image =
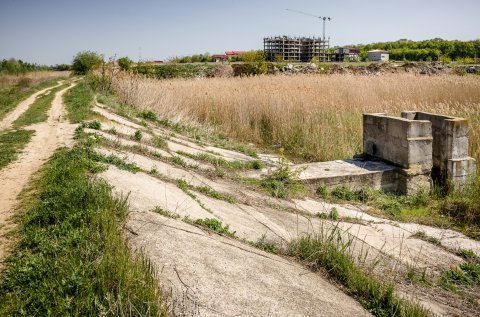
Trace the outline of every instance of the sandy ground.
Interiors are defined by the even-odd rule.
[[[37,96],[38,96],[53,88],[60,86],[64,82],[62,81],[55,86],[50,87],[39,91],[33,94],[29,97],[18,104],[13,110],[8,113],[2,121],[0,121],[0,131],[8,128],[11,127],[12,123],[22,115],[30,106],[35,100]]]
[[[4,258],[11,244],[7,235],[14,225],[11,219],[17,202],[17,196],[27,184],[33,174],[39,170],[41,166],[53,153],[59,147],[73,144],[72,137],[75,129],[75,125],[69,124],[64,117],[65,112],[62,100],[63,95],[71,86],[58,92],[57,93],[48,112],[48,120],[25,128],[36,131],[34,135],[17,160],[0,171],[1,188],[0,193],[0,261]],[[10,114],[7,118],[9,123],[15,116]],[[24,108],[28,103],[19,105]],[[33,101],[32,96],[26,100]],[[15,111],[16,114],[20,113],[16,108]]]

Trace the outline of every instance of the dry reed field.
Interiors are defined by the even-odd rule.
[[[35,86],[39,83],[43,81],[63,77],[68,77],[71,73],[68,71],[36,71],[30,72],[24,74],[14,75],[4,75],[0,76],[0,88],[2,87],[16,85],[22,82],[26,86]]]
[[[157,80],[124,74],[115,78],[113,86],[121,101],[154,111],[162,117],[177,121],[208,125],[217,132],[243,141],[256,143],[266,147],[282,148],[294,157],[320,161],[349,158],[353,155],[362,151],[362,113],[385,112],[391,115],[397,115],[404,110],[424,111],[469,118],[470,122],[470,155],[480,160],[480,76],[418,76],[407,74],[394,74],[378,76],[328,75],[265,76],[242,78],[230,78]]]

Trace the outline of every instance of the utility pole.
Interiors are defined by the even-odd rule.
[[[331,18],[326,16],[319,16],[312,14],[296,10],[290,9],[287,8],[286,10],[304,15],[313,17],[317,18],[321,21],[323,21],[323,34],[321,48],[323,51],[323,55],[324,61],[327,60],[326,49],[326,39],[325,35],[326,21],[331,21]],[[330,37],[328,41],[328,45],[327,49],[329,49],[329,45]]]

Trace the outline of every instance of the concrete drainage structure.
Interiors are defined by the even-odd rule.
[[[395,188],[395,192],[406,194],[412,194],[422,189],[429,189],[433,180],[440,185],[457,186],[464,185],[469,175],[475,173],[475,160],[468,156],[468,123],[466,119],[420,112],[401,112],[401,117],[392,117],[382,113],[370,114],[363,114],[363,137],[364,153],[368,157],[376,158],[398,166],[396,184],[391,184],[390,189]]]
[[[299,178],[303,183],[315,187],[324,186],[330,189],[339,186],[346,186],[353,190],[358,190],[364,187],[369,187],[399,194],[413,194],[423,189],[429,190],[433,182],[452,187],[457,187],[465,184],[469,175],[474,174],[476,169],[475,160],[468,156],[468,123],[466,119],[420,112],[407,111],[401,113],[401,117],[388,116],[384,113],[363,114],[363,140],[364,154],[362,158],[324,162],[320,162],[297,165],[300,170]]]

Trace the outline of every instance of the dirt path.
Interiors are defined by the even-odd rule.
[[[31,140],[17,160],[0,171],[1,188],[0,191],[0,263],[5,256],[11,244],[7,235],[14,225],[11,219],[14,210],[17,203],[17,196],[26,185],[33,174],[38,171],[41,166],[53,153],[59,147],[71,144],[74,131],[76,125],[69,124],[64,117],[65,112],[62,100],[63,94],[73,86],[57,92],[50,109],[48,113],[48,120],[44,122],[27,127],[27,129],[34,130],[35,133]],[[15,120],[13,113],[20,114],[27,109],[29,104],[34,100],[35,96],[45,91],[45,89],[33,95],[20,105],[23,111],[16,109],[2,122],[2,126],[6,126]]]
[[[38,96],[44,93],[49,90],[59,86],[63,84],[63,80],[56,85],[39,91],[33,94],[29,97],[21,102],[11,111],[10,111],[2,121],[0,121],[0,130],[2,130],[10,128],[13,122],[19,118],[31,105],[35,100],[37,96]]]

